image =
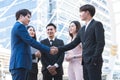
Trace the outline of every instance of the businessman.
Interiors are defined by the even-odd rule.
[[[63,68],[62,64],[64,59],[64,53],[63,52],[59,52],[59,54],[53,55],[46,55],[44,52],[41,56],[42,69],[43,79],[44,80],[54,80],[52,79],[57,80],[63,80]],[[48,36],[49,37],[45,39],[40,42],[44,44],[47,46],[51,47],[52,46],[57,46],[55,47],[62,46],[64,45],[63,40],[56,38],[55,39],[56,27],[53,23],[49,23],[46,27],[46,31]]]
[[[29,10],[25,9],[22,9],[16,12],[16,20],[17,20],[12,29],[11,34],[11,55],[9,69],[11,73],[12,77],[12,80],[25,80],[26,78],[27,71],[31,69],[32,65],[32,58],[31,54],[30,47],[31,46],[38,49],[42,52],[47,53],[45,54],[52,53],[52,48],[50,51],[50,48],[36,41],[36,40],[29,36],[28,32],[26,28],[27,25],[29,24],[31,16],[31,12]]]
[[[95,7],[89,4],[87,4],[80,7],[80,16],[81,20],[85,21],[85,26],[82,27],[79,31],[76,38],[70,43],[64,46],[58,47],[59,48],[53,47],[56,48],[56,52],[62,52],[72,49],[77,46],[80,42],[82,42],[82,46],[83,50],[82,59],[83,68],[84,80],[102,80],[101,76],[102,72],[101,70],[102,68],[103,61],[102,54],[104,47],[105,44],[104,31],[102,23],[93,19],[93,17],[95,13]]]

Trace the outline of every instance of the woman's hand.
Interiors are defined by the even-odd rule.
[[[40,51],[36,51],[35,54],[36,57],[40,58],[41,56],[41,52]]]

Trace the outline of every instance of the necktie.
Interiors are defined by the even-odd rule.
[[[53,40],[50,40],[50,45],[53,46]]]

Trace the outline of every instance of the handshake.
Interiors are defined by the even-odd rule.
[[[53,46],[51,47],[50,48],[50,54],[54,55],[58,53],[58,48],[54,46]]]

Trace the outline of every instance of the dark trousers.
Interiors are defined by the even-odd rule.
[[[37,80],[37,73],[35,73],[29,72],[27,75],[27,80]]]
[[[27,79],[25,80],[39,80],[37,79],[38,69],[38,64],[36,63],[32,63],[32,69],[28,71],[27,75]]]
[[[103,62],[99,62],[95,64],[93,63],[84,63],[83,66],[83,70],[84,80],[102,80],[102,75],[101,77],[102,71],[102,66]]]
[[[61,74],[57,74],[54,76],[52,76],[48,71],[46,72],[47,71],[43,72],[43,80],[54,80],[52,79],[57,80],[63,80],[63,75]]]
[[[10,72],[12,76],[12,80],[26,80],[27,72],[29,70],[22,68],[18,68],[20,69],[14,69],[10,70]]]

